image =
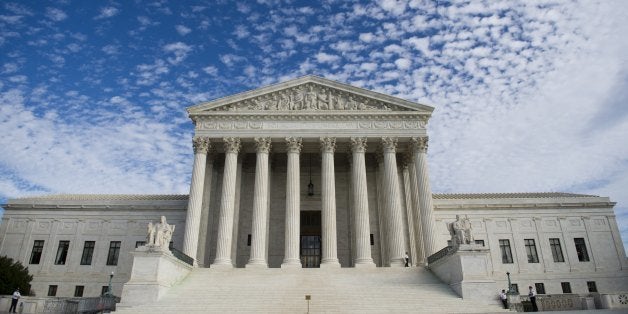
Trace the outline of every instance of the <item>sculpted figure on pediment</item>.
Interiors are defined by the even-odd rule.
[[[212,109],[218,111],[230,111],[253,110],[259,111],[268,110],[274,111],[303,110],[311,111],[326,110],[392,110],[390,105],[361,96],[312,84],[307,84],[303,86],[299,86],[267,94],[244,100]],[[405,108],[396,107],[395,110],[409,110]]]

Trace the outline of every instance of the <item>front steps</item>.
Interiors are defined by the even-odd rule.
[[[246,269],[240,268],[223,270],[207,268],[195,268],[183,282],[173,288],[160,300],[152,304],[119,309],[116,313],[269,313],[307,313],[309,307],[304,295],[310,295],[309,313],[403,313],[466,313],[503,312],[497,301],[493,304],[487,305],[475,300],[463,300],[429,271],[422,268],[383,268],[361,269],[351,268],[329,269]]]

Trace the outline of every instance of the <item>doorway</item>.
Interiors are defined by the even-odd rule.
[[[300,214],[300,221],[301,219],[300,228],[301,232],[300,241],[300,255],[303,268],[319,268],[321,260],[321,211],[302,211]]]

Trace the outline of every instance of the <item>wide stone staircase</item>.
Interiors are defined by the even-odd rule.
[[[351,268],[331,269],[234,269],[224,270],[208,268],[195,268],[184,281],[172,288],[162,299],[155,303],[127,308],[119,308],[116,313],[302,313],[480,313],[503,312],[496,299],[493,304],[484,304],[477,300],[463,300],[429,271],[422,268],[384,268],[362,269]],[[309,307],[305,296],[310,295]]]

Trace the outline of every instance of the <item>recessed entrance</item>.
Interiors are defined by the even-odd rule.
[[[320,267],[321,257],[321,211],[301,211],[300,216],[301,223],[300,224],[301,235],[300,240],[300,256],[303,268],[316,268]]]

